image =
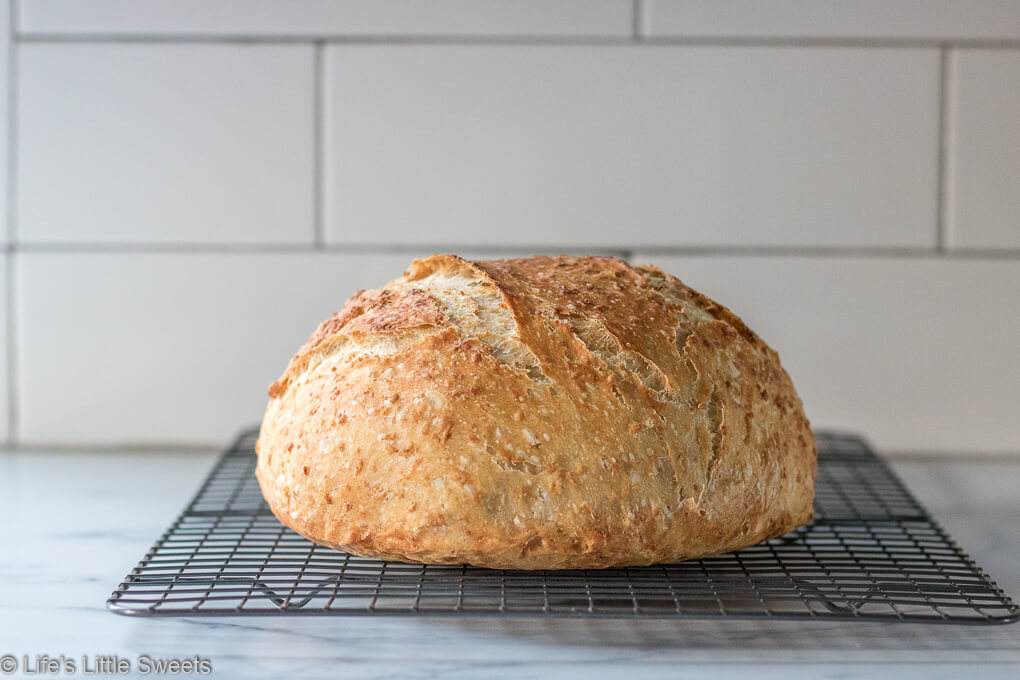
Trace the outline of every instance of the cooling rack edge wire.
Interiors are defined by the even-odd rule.
[[[667,565],[586,571],[502,571],[463,566],[414,565],[360,558],[316,545],[279,524],[262,499],[254,475],[256,429],[249,429],[219,458],[189,504],[109,597],[107,607],[118,614],[141,616],[278,615],[531,616],[614,618],[771,618],[978,624],[1002,624],[1020,621],[1020,609],[918,503],[888,465],[859,437],[848,433],[818,432],[819,466],[815,503],[816,519],[808,526],[737,552]]]

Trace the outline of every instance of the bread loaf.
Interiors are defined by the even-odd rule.
[[[603,257],[541,257],[475,262],[439,254],[413,262],[405,274],[382,289],[356,292],[336,315],[322,323],[272,386],[258,442],[257,477],[268,505],[282,522],[315,542],[358,555],[435,564],[461,563],[504,569],[575,569],[670,562],[738,549],[784,533],[811,520],[817,448],[802,405],[775,352],[730,311],[658,269]]]

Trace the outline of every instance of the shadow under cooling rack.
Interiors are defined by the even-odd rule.
[[[505,571],[462,566],[412,565],[357,557],[315,545],[279,523],[265,505],[254,476],[256,431],[246,431],[220,459],[191,503],[106,602],[113,612],[134,615],[189,616],[212,615],[341,615],[364,614],[431,615],[540,615],[586,617],[748,617],[844,619],[986,624],[1018,621],[1020,610],[948,536],[909,493],[888,466],[858,436],[818,433],[819,463],[813,523],[784,536],[739,551],[703,559],[646,567],[575,571]]]

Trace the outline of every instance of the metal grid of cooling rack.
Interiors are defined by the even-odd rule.
[[[1018,621],[1020,610],[933,520],[861,438],[820,432],[815,521],[809,526],[740,551],[692,561],[646,567],[579,571],[506,571],[460,566],[413,565],[362,558],[320,547],[282,526],[264,503],[255,478],[254,431],[246,431],[220,459],[191,503],[111,596],[107,606],[116,613],[138,615],[400,614],[405,615],[541,615],[587,617],[732,617],[813,618],[986,624]]]

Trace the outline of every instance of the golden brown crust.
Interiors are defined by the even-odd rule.
[[[461,563],[512,569],[592,568],[667,562],[737,549],[786,532],[811,520],[816,457],[814,438],[794,388],[774,352],[728,310],[654,267],[633,267],[619,259],[562,257],[470,262],[451,256],[435,256],[414,262],[408,272],[381,291],[360,292],[312,335],[273,388],[259,439],[257,476],[267,501],[281,521],[316,542],[361,555],[429,563]]]

